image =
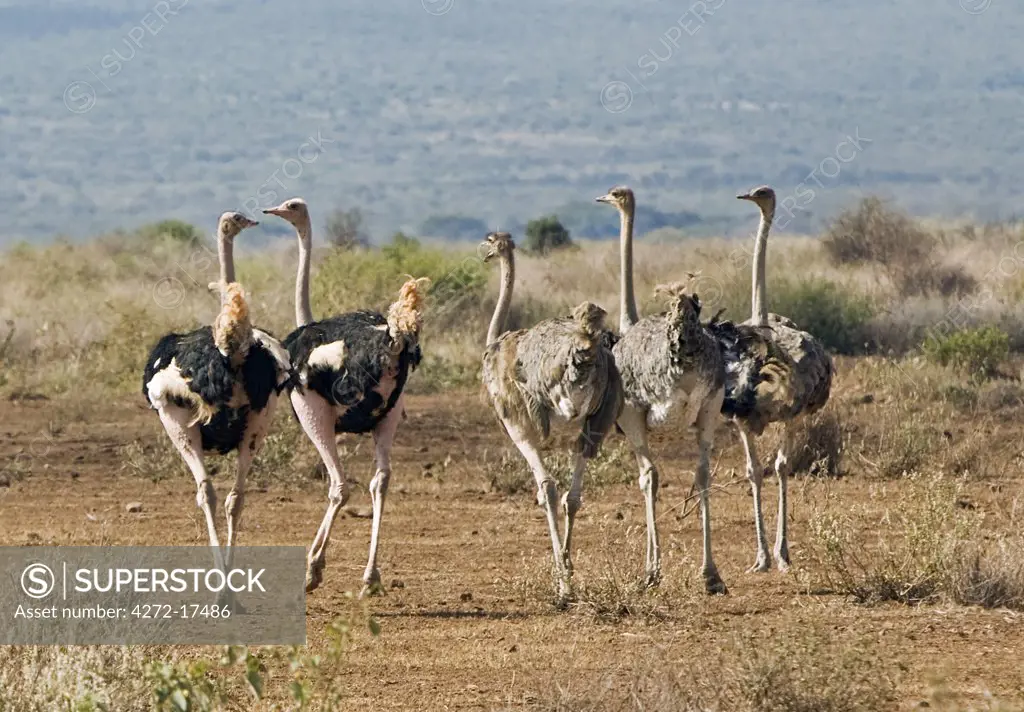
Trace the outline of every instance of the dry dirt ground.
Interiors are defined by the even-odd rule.
[[[731,591],[724,597],[705,597],[699,582],[699,519],[681,506],[691,483],[694,449],[687,434],[664,429],[653,438],[663,479],[661,514],[665,581],[652,617],[628,616],[611,623],[579,610],[556,612],[544,595],[550,549],[545,526],[531,490],[512,496],[489,491],[485,468],[508,446],[495,421],[473,391],[411,398],[394,454],[394,473],[385,516],[382,574],[389,591],[369,603],[382,628],[379,637],[359,635],[344,665],[350,709],[440,710],[531,709],[584,691],[592,700],[637,676],[637,666],[659,659],[682,671],[699,666],[746,633],[766,646],[786,637],[811,633],[833,642],[865,646],[882,674],[895,678],[900,709],[917,708],[937,678],[968,701],[981,703],[988,692],[1016,707],[1024,698],[1024,622],[1018,614],[939,604],[862,606],[815,588],[808,553],[809,513],[829,495],[850,503],[877,502],[876,484],[860,476],[854,459],[841,480],[798,479],[792,483],[791,573],[746,574],[754,554],[750,496],[745,484],[713,492],[714,548],[718,566]],[[19,473],[0,493],[0,544],[205,544],[205,529],[194,503],[194,487],[187,475],[152,480],[125,466],[123,446],[136,440],[163,437],[154,414],[128,398],[94,410],[87,420],[58,401],[24,400],[3,403],[0,412],[0,459],[19,458]],[[599,576],[601,571],[632,571],[640,565],[643,519],[642,497],[636,486],[614,485],[586,495],[575,538],[577,578]],[[246,502],[241,544],[308,544],[326,503],[324,483],[292,479],[285,485],[260,472]],[[324,627],[344,605],[344,592],[358,589],[369,537],[369,520],[346,513],[335,527],[323,587],[307,597],[309,643],[321,647]],[[717,439],[716,483],[727,482],[742,470],[741,450],[724,427]],[[349,466],[353,476],[365,485],[371,466],[368,439]],[[1000,494],[987,484],[969,492],[976,508],[998,507]],[[769,531],[774,528],[775,480],[765,487]],[[366,488],[357,488],[351,505],[366,507]],[[141,513],[125,512],[130,500],[144,503]],[[877,524],[869,516],[862,523],[867,533]],[[216,482],[221,493],[227,481],[221,473]]]

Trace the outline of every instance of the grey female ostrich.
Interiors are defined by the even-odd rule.
[[[420,362],[419,334],[423,292],[430,280],[412,278],[402,286],[398,300],[390,306],[386,315],[371,311],[357,311],[313,321],[309,294],[312,230],[307,203],[296,197],[263,212],[278,216],[294,225],[299,242],[299,262],[296,286],[296,328],[284,340],[295,374],[289,396],[295,415],[323,461],[330,479],[327,509],[310,549],[307,565],[306,590],[310,593],[320,585],[326,560],[326,548],[335,518],[351,492],[338,455],[336,434],[372,432],[375,443],[376,472],[369,485],[373,517],[368,561],[363,578],[363,594],[375,591],[380,583],[377,555],[384,504],[391,472],[390,453],[399,423],[404,416],[403,392],[408,376]]]
[[[227,521],[227,547],[233,546],[243,506],[245,480],[253,460],[268,430],[279,394],[290,375],[288,354],[269,333],[253,328],[242,287],[234,281],[233,241],[238,232],[258,224],[239,213],[230,212],[222,214],[218,226],[220,270],[221,311],[212,327],[206,326],[186,334],[169,333],[154,346],[145,365],[142,387],[143,394],[158,413],[168,435],[193,474],[197,487],[197,503],[205,516],[211,546],[220,548],[215,525],[216,494],[204,464],[203,452],[238,452],[237,475],[225,502]]]
[[[565,603],[570,593],[571,541],[574,520],[582,502],[582,477],[588,460],[597,454],[602,440],[615,421],[622,406],[621,384],[604,328],[605,310],[587,301],[576,307],[570,317],[544,320],[529,329],[503,332],[515,285],[514,242],[507,232],[490,233],[481,245],[485,261],[500,258],[501,271],[500,295],[487,333],[482,372],[482,384],[504,430],[526,460],[536,480],[539,504],[544,507],[551,539],[560,603]],[[557,484],[544,466],[539,449],[549,435],[551,417],[580,422],[583,428],[575,446],[575,461],[571,485],[562,502],[565,516],[565,539],[561,542],[556,518]]]
[[[670,309],[665,313],[639,319],[633,291],[632,243],[635,200],[633,192],[627,187],[616,187],[596,200],[616,207],[620,211],[621,287],[620,337],[612,350],[622,379],[626,402],[617,423],[634,449],[640,471],[639,484],[645,498],[647,529],[645,580],[649,586],[660,582],[660,554],[656,518],[656,508],[659,478],[648,444],[648,430],[665,420],[673,409],[682,408],[686,425],[696,431],[700,454],[694,483],[700,499],[703,547],[702,573],[707,593],[725,593],[727,589],[714,564],[711,548],[711,527],[708,491],[710,483],[710,453],[715,423],[724,398],[725,370],[722,352],[713,334],[700,323],[700,303],[696,296],[687,295],[681,284],[658,288],[671,297]]]
[[[754,250],[752,285],[752,317],[739,326],[713,319],[709,326],[722,343],[727,363],[727,384],[723,412],[737,427],[746,455],[746,474],[752,485],[757,546],[757,556],[751,571],[764,572],[770,570],[771,560],[768,554],[761,504],[763,469],[757,457],[754,440],[771,422],[782,422],[785,430],[775,461],[779,490],[777,533],[774,555],[779,569],[785,571],[790,565],[787,536],[787,486],[788,462],[785,450],[792,427],[799,417],[817,412],[828,402],[834,369],[833,361],[823,345],[809,333],[800,330],[791,319],[767,312],[766,281],[767,242],[776,204],[775,192],[769,186],[761,186],[736,197],[756,203],[761,214]]]

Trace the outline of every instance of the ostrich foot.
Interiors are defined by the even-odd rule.
[[[568,579],[566,578],[559,581],[557,594],[555,600],[555,609],[561,611],[567,610],[572,600],[571,588]]]
[[[232,615],[248,613],[248,610],[238,601],[233,592],[226,588],[219,591],[216,600],[216,606],[228,609]]]
[[[321,559],[317,559],[309,564],[307,570],[305,588],[307,594],[313,591],[322,583],[323,577],[323,570],[326,563]]]
[[[370,597],[384,595],[386,591],[381,582],[381,577],[378,569],[374,569],[369,576],[364,577],[364,585],[359,594],[359,598]]]
[[[788,546],[774,552],[778,570],[783,573],[787,572],[790,568],[791,564],[788,547]]]
[[[771,561],[767,555],[763,552],[758,554],[757,558],[754,564],[746,570],[749,573],[764,573],[769,571],[771,566]]]
[[[660,585],[662,578],[660,568],[656,569],[650,569],[646,571],[641,583],[641,588],[644,589],[653,588]]]
[[[704,572],[705,589],[707,594],[712,595],[723,595],[728,593],[728,590],[715,568]]]

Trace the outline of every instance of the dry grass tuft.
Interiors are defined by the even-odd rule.
[[[964,556],[968,552],[967,545],[976,535],[980,521],[963,505],[962,484],[938,477],[926,479],[911,475],[902,485],[898,494],[881,493],[879,497],[892,498],[894,503],[887,509],[883,522],[889,526],[878,527],[873,538],[868,531],[857,531],[851,510],[835,502],[812,518],[812,555],[817,564],[819,582],[824,588],[849,597],[859,603],[871,604],[891,601],[911,605],[929,602],[951,593],[951,583],[964,579]]]
[[[971,546],[972,550],[964,552],[952,565],[945,580],[945,589],[951,600],[962,605],[973,605],[985,608],[1006,608],[1024,611],[1024,542],[1018,539],[1010,540],[1002,539],[985,551],[977,545]]]
[[[545,697],[541,709],[562,712],[642,712],[648,710],[663,712],[876,712],[893,708],[895,701],[895,681],[882,669],[868,644],[846,643],[841,645],[805,632],[792,637],[784,636],[766,639],[742,638],[724,646],[721,654],[710,660],[670,660],[657,648],[624,669],[556,685]]]
[[[609,440],[604,442],[597,456],[589,461],[584,477],[584,494],[611,486],[632,483],[637,476],[634,456],[628,444],[623,440]],[[520,454],[512,448],[505,448],[497,459],[485,462],[485,468],[488,473],[490,491],[509,496],[535,492],[536,488],[533,475]],[[556,480],[562,492],[570,486],[574,457],[568,448],[569,430],[560,437],[554,437],[544,455],[545,468]]]
[[[0,708],[29,712],[113,710],[141,711],[150,709],[150,693],[143,679],[143,669],[148,650],[142,646],[119,647],[113,646],[3,646],[0,652]]]
[[[844,435],[840,418],[835,408],[826,408],[803,420],[800,426],[790,433],[787,446],[789,465],[793,473],[807,473],[812,476],[827,477],[836,477],[840,475],[844,450]]]

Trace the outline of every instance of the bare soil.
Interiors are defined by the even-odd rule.
[[[798,477],[791,486],[791,550],[795,568],[788,573],[746,574],[755,554],[751,502],[745,483],[713,492],[714,552],[730,593],[722,597],[705,596],[699,581],[700,520],[682,503],[689,492],[695,453],[691,435],[670,426],[652,439],[662,474],[661,518],[665,583],[656,616],[603,621],[579,611],[558,612],[545,597],[550,541],[532,490],[511,497],[489,491],[484,462],[493,462],[508,445],[494,418],[474,392],[411,397],[393,456],[393,476],[386,510],[381,564],[386,593],[369,603],[383,630],[378,638],[360,635],[345,664],[352,709],[465,710],[538,707],[575,688],[627,684],[637,662],[656,657],[686,667],[711,658],[745,632],[764,642],[809,631],[831,640],[866,644],[884,672],[896,678],[901,708],[912,709],[926,698],[932,679],[941,679],[953,691],[979,703],[988,691],[1009,704],[1024,701],[1024,625],[1019,614],[953,606],[861,606],[813,586],[807,549],[809,515],[828,494],[850,503],[875,503],[863,523],[866,531],[879,525],[870,512],[883,516],[875,481],[859,475],[857,458],[850,458],[843,479],[826,481]],[[4,544],[206,544],[205,528],[195,504],[193,483],[186,475],[153,479],[139,474],[139,463],[124,463],[124,445],[164,436],[153,413],[131,398],[90,410],[89,419],[60,401],[18,399],[0,407],[0,462],[17,462],[9,486],[0,488],[0,541]],[[632,557],[642,565],[643,499],[636,486],[616,485],[585,493],[575,541],[577,578]],[[246,501],[241,544],[309,544],[325,506],[325,484],[292,476],[280,485],[272,473],[258,472]],[[363,486],[335,527],[323,586],[307,597],[309,645],[322,647],[324,626],[345,606],[344,592],[358,590],[369,538],[369,520],[357,515],[369,503]],[[722,427],[717,438],[715,482],[725,484],[742,472],[742,453],[731,433]],[[999,487],[986,483],[969,490],[972,505],[998,516],[1021,483],[1010,478]],[[365,486],[371,467],[369,439],[350,463],[350,473]],[[775,484],[772,478],[765,486],[769,528],[774,529]],[[127,513],[125,503],[142,502],[142,512]],[[216,478],[221,492],[228,482],[223,473]]]

